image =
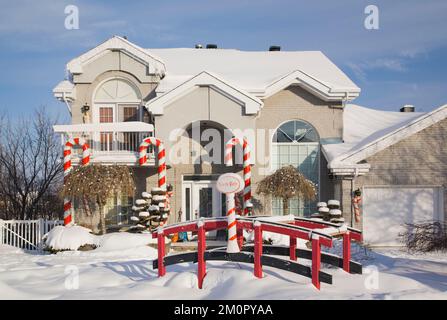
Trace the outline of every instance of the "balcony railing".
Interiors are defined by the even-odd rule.
[[[142,122],[117,122],[115,123],[81,124],[69,125],[54,125],[54,132],[61,133],[62,145],[70,138],[75,137],[81,137],[85,139],[90,146],[92,153],[91,162],[112,163],[133,165],[138,163],[138,156],[139,146],[143,139],[153,135],[153,125]],[[149,164],[154,163],[153,149],[149,148],[148,152],[149,156]],[[81,152],[80,148],[74,148],[74,153],[80,156]],[[79,162],[79,157],[73,156],[73,163]]]

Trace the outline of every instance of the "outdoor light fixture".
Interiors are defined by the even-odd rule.
[[[90,108],[90,107],[86,102],[82,108],[81,106],[81,112],[84,113],[88,112]]]

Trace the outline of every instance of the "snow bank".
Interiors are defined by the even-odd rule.
[[[88,244],[97,245],[98,241],[98,237],[92,234],[90,229],[85,228],[80,226],[55,226],[50,232],[46,234],[45,239],[45,245],[49,248],[56,250],[77,250],[81,246]]]
[[[119,233],[110,233],[97,237],[99,238],[97,243],[98,247],[95,251],[108,251],[125,250],[132,249],[137,247],[146,246],[149,244],[157,243],[157,239],[152,239],[151,234],[147,234]]]

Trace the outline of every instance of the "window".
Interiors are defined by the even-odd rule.
[[[319,174],[320,152],[319,135],[313,126],[306,122],[298,120],[293,120],[282,124],[276,131],[272,140],[272,150],[271,155],[272,167],[273,171],[287,165],[293,165],[310,180],[319,186]],[[291,199],[289,202],[289,210],[291,214],[302,216],[309,216],[316,208],[316,201],[302,201],[299,199]],[[272,206],[273,214],[281,215],[283,211],[282,209],[283,205],[281,199],[272,199]]]
[[[112,150],[112,146],[113,140],[112,132],[101,132],[100,135],[100,150],[103,151],[107,151]],[[114,122],[113,111],[113,107],[100,107],[99,110],[99,122],[102,123],[110,123]]]
[[[119,121],[122,122],[135,121],[139,121],[139,107],[134,105],[135,106],[129,105],[118,105],[119,109]]]
[[[104,208],[106,215],[106,225],[117,225],[126,224],[130,223],[129,218],[133,215],[132,210],[133,198],[126,195],[115,195],[107,200],[107,202]]]
[[[113,107],[100,107],[99,112],[99,122],[102,123],[110,123],[114,122],[113,117]]]

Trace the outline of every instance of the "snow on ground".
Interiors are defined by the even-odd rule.
[[[315,289],[308,278],[292,273],[264,266],[264,279],[258,279],[253,276],[253,266],[249,264],[211,261],[207,263],[207,274],[202,291],[197,288],[196,265],[185,263],[167,267],[166,277],[157,278],[157,270],[152,270],[152,260],[156,258],[157,253],[155,249],[146,245],[152,241],[149,234],[132,234],[116,233],[104,236],[101,240],[103,245],[99,248],[92,251],[67,251],[52,255],[27,252],[8,246],[0,246],[0,299],[447,299],[447,253],[435,253],[424,255],[411,255],[397,249],[384,249],[372,252],[355,245],[352,250],[354,259],[364,264],[364,275],[349,275],[342,270],[331,267],[323,270],[333,275],[333,285],[322,284],[321,291]],[[341,243],[337,243],[331,252],[340,253]],[[309,264],[308,260],[301,263]]]

